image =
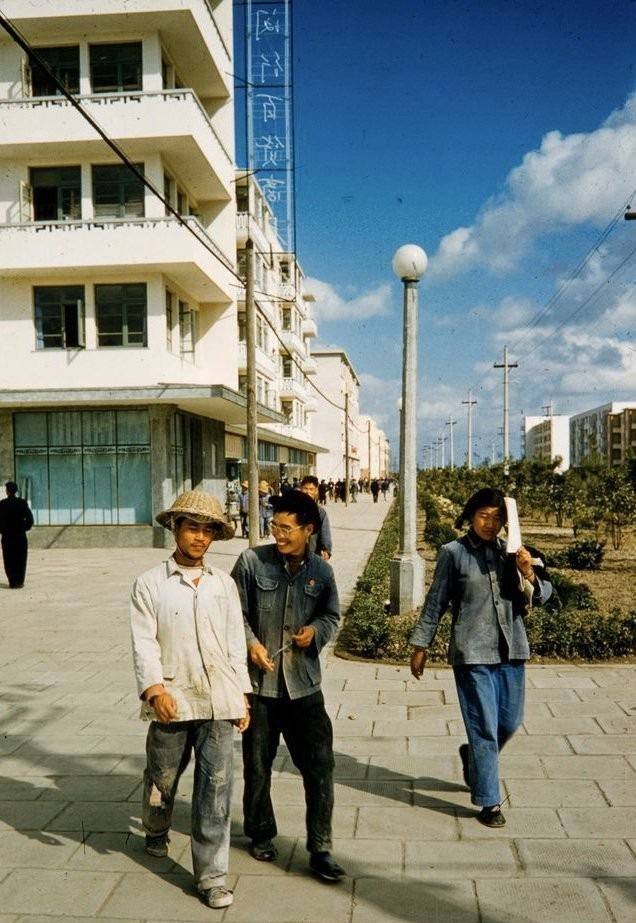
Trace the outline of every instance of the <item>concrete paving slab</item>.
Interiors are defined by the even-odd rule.
[[[577,839],[557,841],[551,839],[537,840],[520,840],[517,844],[520,859],[527,875],[543,877],[564,876],[573,878],[624,877],[636,875],[636,859],[625,843],[618,840]]]
[[[632,835],[636,829],[636,808],[628,807],[591,807],[586,809],[574,808],[562,808],[558,810],[559,816],[569,836],[581,838],[609,838],[628,837]]]
[[[606,801],[596,782],[585,780],[520,780],[507,778],[506,785],[511,807],[549,806],[553,807],[570,806],[607,805]]]
[[[43,797],[49,789],[55,790],[56,784],[54,777],[40,776],[32,776],[27,779],[13,779],[2,776],[0,779],[0,801],[15,801],[20,800],[33,801]]]
[[[233,836],[230,849],[229,869],[232,875],[247,875],[251,877],[287,875],[290,870],[292,855],[296,852],[304,853],[305,859],[302,871],[306,872],[307,854],[304,847],[304,839],[286,836],[277,836],[275,840],[278,856],[274,862],[259,862],[252,857],[249,852],[250,840],[243,836]],[[192,874],[193,870],[189,837],[186,837],[184,847],[177,858],[178,866],[174,871],[180,871],[184,870]]]
[[[212,917],[213,911],[202,903],[195,893],[192,877],[186,874],[168,874],[160,876],[149,874],[127,874],[120,878],[101,911],[100,916],[121,920],[136,917],[149,920],[186,921],[194,923],[207,923]],[[230,876],[228,880],[229,887],[234,886],[235,876]]]
[[[349,923],[351,902],[351,882],[345,881],[331,887],[314,880],[308,876],[292,875],[285,877],[260,878],[256,881],[245,875],[240,875],[235,890],[235,900],[233,906],[229,908],[224,919],[231,923],[302,923],[325,923]]]
[[[477,881],[477,894],[482,918],[490,923],[538,923],[543,920],[558,923],[610,923],[611,919],[601,896],[594,883],[583,878],[563,879],[533,879],[531,880],[518,879],[502,880],[494,879]]]
[[[96,832],[125,832],[138,830],[140,826],[140,807],[127,802],[78,802],[70,804],[63,808],[54,819],[47,824],[47,831],[65,831],[82,832],[86,835]]]
[[[418,736],[448,736],[448,727],[445,719],[432,717],[427,719],[392,721],[383,720],[381,715],[374,725],[373,733],[375,737],[384,738],[398,737],[402,736],[411,738]]]
[[[413,840],[455,840],[459,838],[459,830],[454,806],[444,804],[442,794],[438,802],[444,806],[447,813],[443,813],[439,809],[429,810],[425,808],[414,810],[407,807],[360,807],[355,837],[362,839]]]
[[[572,734],[595,735],[593,734],[603,735],[603,730],[593,717],[570,716],[565,718],[549,717],[529,717],[524,718],[524,726],[528,735],[549,735],[553,734],[562,736]]]
[[[407,753],[407,737],[393,737],[387,736],[379,737],[367,736],[365,737],[334,737],[334,751],[343,755],[358,756],[394,755]]]
[[[384,679],[380,681],[371,676],[367,676],[362,674],[347,679],[345,684],[344,691],[374,691],[378,692],[387,691],[406,691],[406,683],[402,680],[390,680]]]
[[[124,872],[135,873],[145,869],[154,874],[160,874],[172,871],[177,871],[174,867],[178,857],[185,849],[189,849],[189,836],[173,830],[170,835],[169,856],[165,858],[151,857],[144,852],[145,837],[139,833],[135,834],[119,832],[99,833],[90,833],[67,862],[68,867],[79,870],[91,870],[105,872]]]
[[[618,780],[614,780],[598,779],[597,784],[611,806],[636,806],[636,780],[632,777],[628,779]]]
[[[47,915],[24,915],[14,918],[17,923],[51,923],[51,916]],[[145,923],[140,918],[130,919],[122,919],[114,920],[114,918],[106,918],[99,916],[100,923]],[[87,917],[67,916],[63,918],[70,923],[92,923],[95,917]],[[0,923],[2,923],[2,917],[0,917]]]
[[[371,757],[369,767],[368,776],[369,780],[392,779],[398,778],[405,779],[426,779],[430,782],[438,781],[445,786],[460,776],[459,758],[439,756],[416,756],[385,756]],[[431,788],[435,786],[431,784]]]
[[[575,752],[579,754],[617,754],[636,753],[636,734],[605,734],[601,736],[569,734],[568,740]]]
[[[547,688],[535,688],[526,684],[525,695],[525,703],[547,703],[551,705],[552,703],[573,702],[579,704],[581,701],[580,695],[597,693],[601,690],[596,689],[590,690],[577,690],[576,692],[572,689],[567,687]],[[529,667],[527,671],[533,668]]]
[[[40,797],[44,801],[90,802],[105,801],[113,802],[127,800],[132,793],[139,785],[139,777],[131,775],[95,775],[89,776],[52,777],[48,780],[52,783],[51,787],[47,787]]]
[[[461,840],[452,842],[436,841],[431,843],[419,841],[405,843],[405,874],[410,877],[420,878],[445,879],[456,878],[465,879],[497,877],[513,877],[519,873],[519,867],[511,841],[483,840]]]
[[[503,778],[508,779],[516,778],[521,779],[540,779],[546,777],[546,773],[542,764],[541,758],[537,755],[513,755],[508,752],[507,747],[500,756],[500,772]]]
[[[633,776],[633,770],[625,759],[620,756],[573,755],[569,756],[547,756],[541,759],[548,778],[583,779],[624,779]]]
[[[407,705],[379,705],[377,702],[372,705],[364,705],[356,706],[355,704],[345,703],[340,705],[336,716],[337,720],[343,720],[353,716],[358,721],[375,721],[398,722],[408,720]]]
[[[333,855],[345,870],[348,878],[356,879],[364,877],[378,877],[382,878],[398,876],[402,873],[402,843],[398,841],[363,839],[357,838],[335,838],[333,844]],[[299,840],[291,862],[290,871],[299,874],[306,874],[308,865],[308,854]]]
[[[457,756],[460,743],[466,739],[465,734],[459,739],[452,735],[424,736],[416,736],[408,738],[408,749],[409,755],[440,756]]]
[[[349,709],[344,712],[341,719],[332,720],[334,737],[339,739],[345,737],[354,737],[367,738],[373,736],[373,721],[359,718],[356,713]]]
[[[0,885],[0,905],[4,911],[22,914],[45,914],[63,918],[78,914],[89,916],[95,916],[118,881],[118,876],[106,873],[75,871],[66,869],[39,869],[35,876],[32,869],[16,869]],[[125,915],[131,918],[130,908]]]
[[[605,880],[599,880],[597,883],[605,899],[609,905],[614,920],[618,923],[633,923],[636,904],[636,878],[627,879],[613,878]]]
[[[596,719],[598,723],[605,733],[610,734],[619,734],[636,735],[636,716],[625,716],[621,718],[616,718],[600,716]]]
[[[415,706],[427,706],[431,707],[439,705],[444,705],[444,693],[440,690],[419,690],[410,688],[406,691],[395,689],[385,689],[379,692],[379,704],[388,705],[394,704],[398,705]]]
[[[520,735],[516,734],[506,745],[505,752],[512,755],[525,754],[536,754],[541,755],[548,754],[571,753],[572,751],[564,737],[549,734],[547,735]]]
[[[40,831],[27,831],[1,830],[0,835],[0,869],[30,868],[32,869],[64,867],[80,845],[78,840],[59,835],[51,836],[44,834]]]
[[[489,828],[479,823],[476,819],[476,814],[479,809],[474,807],[475,815],[469,818],[458,817],[462,839],[511,838],[519,839],[554,838],[560,839],[566,837],[566,832],[560,820],[556,810],[538,807],[530,809],[520,808],[510,808],[506,805],[504,810],[506,826],[498,828]]]
[[[549,702],[549,708],[556,717],[567,717],[571,716],[582,717],[598,717],[602,716],[617,717],[625,717],[624,713],[615,700],[602,697],[604,698],[595,698],[589,701],[585,701]]]
[[[0,831],[11,829],[20,830],[41,830],[49,823],[64,809],[64,804],[36,801],[19,800],[21,801],[0,801]]]
[[[560,674],[553,672],[542,672],[540,668],[527,672],[527,684],[535,688],[542,689],[564,688],[571,689],[590,689],[597,688],[594,680],[583,671],[578,672],[572,671],[568,671]]]
[[[370,879],[361,879],[355,886],[352,923],[395,923],[398,919],[402,923],[422,923],[426,921],[443,921],[447,923],[478,923],[479,915],[474,890],[471,882],[458,880],[417,882],[409,879],[397,881]]]
[[[428,719],[433,718],[439,718],[447,720],[457,719],[461,719],[461,711],[458,705],[452,704],[453,705],[445,704],[421,705],[414,705],[409,707],[408,713],[408,717],[411,721]]]

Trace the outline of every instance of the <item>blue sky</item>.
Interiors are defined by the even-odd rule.
[[[391,273],[391,257],[398,245],[409,241],[425,247],[431,263],[420,287],[419,376],[419,445],[431,442],[450,414],[460,420],[455,430],[456,462],[465,449],[465,410],[460,403],[471,386],[478,401],[475,420],[478,454],[488,454],[501,424],[501,372],[491,368],[507,342],[519,364],[511,383],[511,446],[517,448],[520,413],[536,414],[553,397],[557,411],[569,413],[613,399],[636,397],[634,322],[636,318],[636,253],[605,286],[604,281],[636,245],[636,224],[621,221],[548,314],[534,328],[527,325],[584,256],[636,186],[636,3],[628,0],[570,0],[564,3],[433,0],[407,0],[391,4],[354,0],[294,0],[297,253],[316,296],[320,341],[346,348],[362,379],[361,409],[374,414],[395,441],[401,360],[401,287]]]

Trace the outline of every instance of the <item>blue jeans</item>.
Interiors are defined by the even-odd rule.
[[[194,786],[191,811],[191,845],[195,882],[199,891],[218,886],[225,886],[229,860],[231,815],[233,727],[229,721],[194,720],[166,724],[151,722],[146,740],[147,765],[144,775],[142,806],[142,819],[145,832],[152,836],[166,835],[170,830],[173,807],[179,779],[189,762],[192,750],[195,756]]]
[[[454,666],[454,672],[460,706],[469,743],[469,771],[472,803],[481,806],[492,806],[501,803],[499,776],[499,754],[504,745],[512,736],[523,720],[525,681],[525,663],[520,660],[505,663]]]

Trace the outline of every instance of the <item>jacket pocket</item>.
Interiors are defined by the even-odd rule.
[[[303,593],[304,605],[304,621],[306,625],[314,614],[318,601],[323,589],[323,584],[313,581],[305,584]]]
[[[257,602],[259,611],[264,612],[268,612],[272,608],[278,586],[278,581],[260,575],[256,575],[257,593]]]

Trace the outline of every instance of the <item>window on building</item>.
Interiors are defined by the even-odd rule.
[[[238,333],[238,338],[240,342],[246,342],[246,323],[245,314],[239,314],[237,319]]]
[[[290,281],[290,265],[289,261],[285,260],[284,261],[280,261],[279,266],[280,282],[286,283]]]
[[[144,184],[125,164],[93,166],[92,171],[94,214],[96,219],[106,218],[144,217]],[[137,169],[143,173],[144,168],[143,164],[136,164]]]
[[[173,205],[174,188],[175,184],[173,179],[168,173],[164,172],[163,185],[164,199],[171,205]],[[165,215],[171,214],[165,205]]]
[[[182,357],[194,359],[196,336],[196,312],[186,302],[179,300],[179,331],[180,353]]]
[[[247,393],[247,376],[243,375],[239,375],[238,380],[238,388],[240,393],[244,395]]]
[[[140,41],[131,43],[90,45],[90,68],[91,88],[93,93],[110,93],[142,91],[142,45]]]
[[[283,330],[292,330],[292,312],[290,308],[282,308],[282,326]]]
[[[237,272],[241,279],[244,280],[246,279],[247,271],[247,258],[245,250],[237,251]]]
[[[291,425],[293,423],[294,405],[294,401],[281,400],[281,413],[284,415],[286,423]]]
[[[237,206],[237,212],[249,212],[249,195],[247,187],[243,186],[239,186],[236,190]]]
[[[175,295],[166,289],[166,347],[168,352],[173,352],[173,329],[175,325]]]
[[[95,300],[98,340],[98,347],[135,347],[147,345],[146,335],[147,295],[145,283],[135,283],[131,284],[101,284],[95,286]]]
[[[35,221],[50,221],[77,220],[81,219],[81,169],[78,165],[68,167],[30,168],[30,197],[32,214],[30,217]]]
[[[37,525],[89,525],[151,523],[150,446],[148,414],[145,410],[107,410],[85,411],[19,412],[14,415],[15,467],[21,493],[30,503]]]
[[[36,48],[37,53],[48,66],[55,76],[70,93],[79,93],[79,46],[62,46],[56,47]],[[56,96],[62,93],[48,72],[37,64],[31,66],[24,64],[28,77],[24,82],[28,85],[23,89],[31,91],[24,94],[37,97]]]
[[[37,349],[56,348],[76,348],[84,346],[84,286],[44,286],[34,288],[34,305],[35,313],[36,345]]]
[[[293,378],[293,363],[291,357],[284,356],[282,360],[282,366],[283,378]]]
[[[276,444],[259,440],[258,441],[258,460],[262,462],[277,462],[279,457],[279,448]]]

